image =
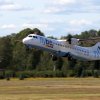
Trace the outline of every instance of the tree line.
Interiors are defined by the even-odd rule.
[[[28,28],[23,30],[18,33],[14,33],[10,35],[4,37],[0,37],[0,78],[9,77],[86,77],[90,76],[99,77],[100,75],[100,61],[96,62],[95,61],[91,62],[87,62],[77,61],[77,63],[76,63],[72,60],[73,61],[68,61],[67,58],[58,58],[57,61],[52,61],[50,53],[36,49],[32,49],[28,51],[27,51],[25,46],[20,41],[29,34],[34,34],[43,35],[45,34],[38,29],[36,28],[32,29]],[[73,35],[72,37],[83,39],[87,39],[89,38],[96,37],[100,36],[100,29],[99,31],[95,30],[88,30],[90,31],[85,31],[80,34]],[[94,41],[92,41],[87,43],[83,43],[80,45],[86,46],[90,46],[95,44],[96,42]],[[66,39],[69,37],[69,33],[67,36],[62,36],[61,39]],[[51,36],[51,38],[56,38],[52,36]],[[4,71],[5,73],[2,72]],[[4,74],[6,75],[3,75]]]

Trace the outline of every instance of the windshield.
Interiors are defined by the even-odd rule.
[[[32,37],[30,34],[28,37]]]

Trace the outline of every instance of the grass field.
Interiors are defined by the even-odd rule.
[[[34,78],[30,79],[20,80],[16,79],[12,79],[9,81],[4,80],[0,80],[0,100],[100,100],[100,78]]]

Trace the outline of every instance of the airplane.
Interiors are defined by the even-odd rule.
[[[36,34],[30,34],[22,40],[23,44],[25,44],[26,47],[31,48],[35,48],[46,51],[50,52],[52,55],[52,60],[55,61],[56,61],[58,57],[67,57],[69,61],[73,60],[74,58],[74,60],[89,61],[96,61],[100,60],[100,42],[96,43],[94,46],[90,47],[85,47],[79,46],[79,41],[85,41],[81,39],[71,38],[66,41],[67,40],[59,40],[43,37],[45,36],[41,36]]]

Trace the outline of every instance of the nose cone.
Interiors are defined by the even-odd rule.
[[[25,43],[27,42],[25,38],[22,40],[23,44],[27,44]]]

